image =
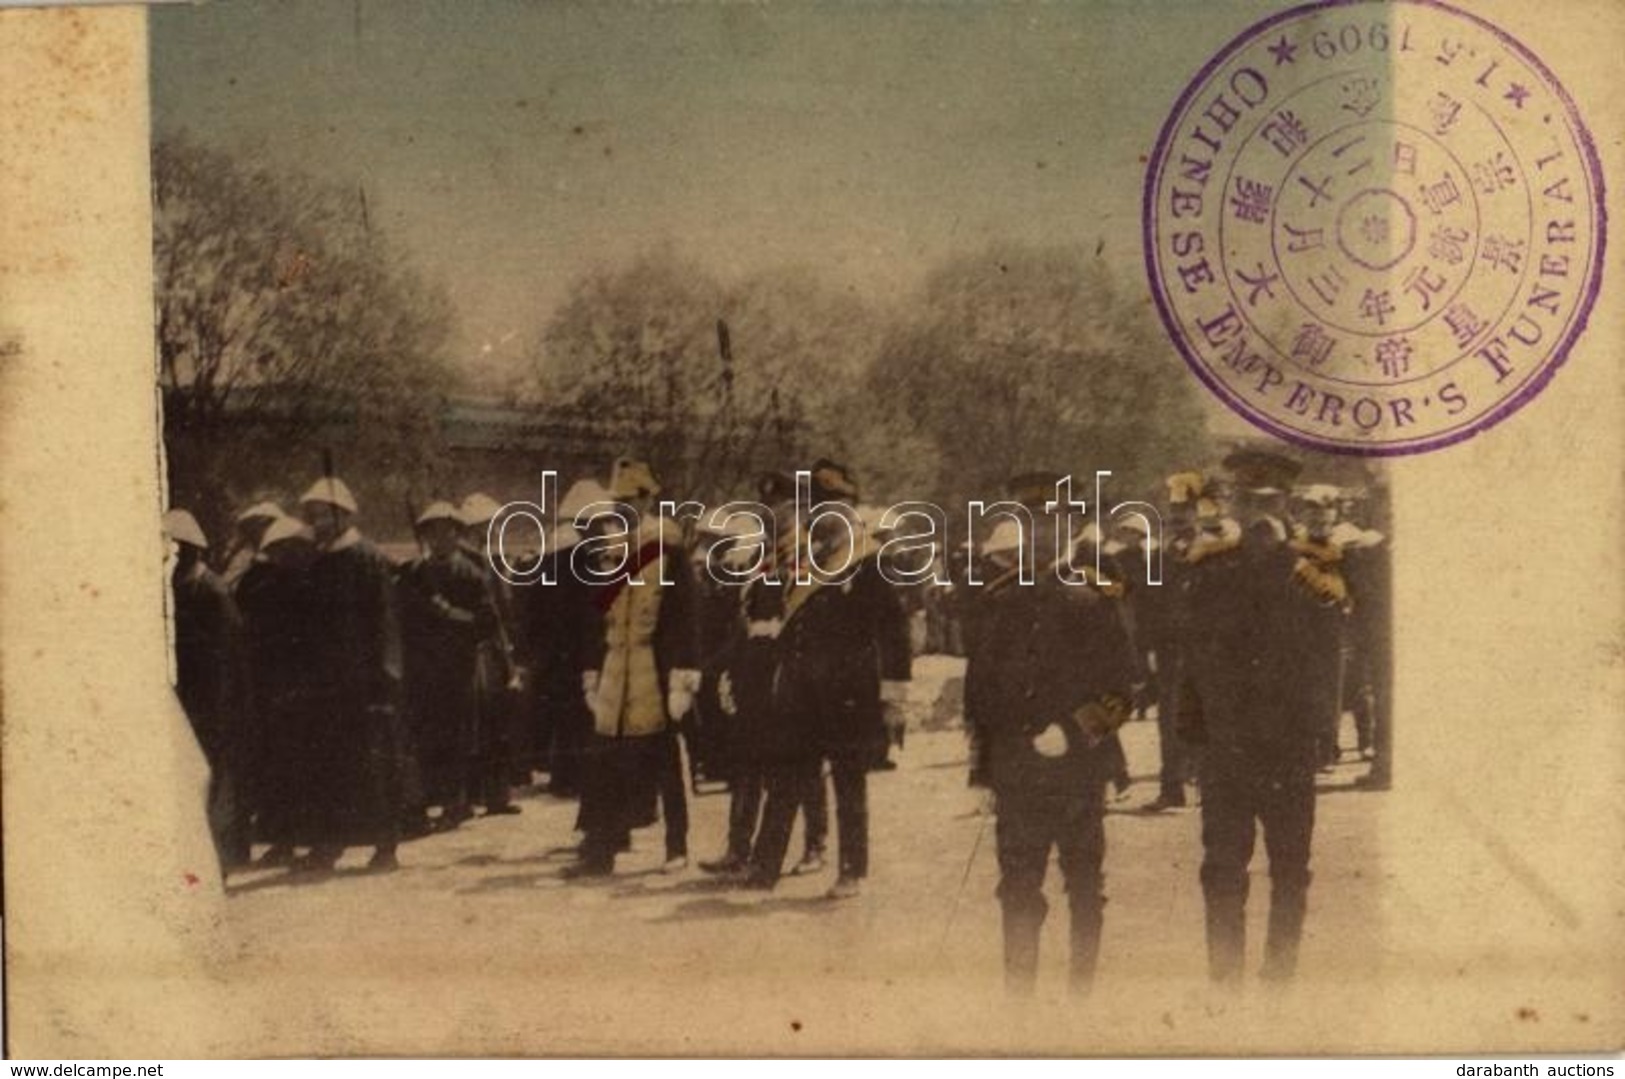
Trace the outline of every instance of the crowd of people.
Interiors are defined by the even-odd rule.
[[[1142,811],[1173,812],[1200,792],[1210,974],[1233,981],[1243,967],[1247,870],[1261,825],[1273,887],[1264,974],[1291,976],[1306,909],[1316,773],[1339,760],[1342,715],[1352,712],[1370,787],[1388,784],[1387,537],[1360,524],[1362,492],[1298,482],[1301,465],[1279,454],[1242,450],[1214,470],[1171,475],[1155,515],[1127,513],[1075,531],[1059,473],[1012,477],[998,522],[928,584],[900,587],[887,568],[886,540],[849,469],[825,459],[810,471],[812,502],[829,511],[803,520],[792,474],[764,473],[755,483],[766,531],[684,526],[659,512],[661,486],[648,464],[628,458],[570,488],[527,576],[550,582],[518,588],[486,547],[502,505],[481,493],[416,511],[417,556],[398,564],[360,533],[355,495],[333,474],[315,480],[291,513],[269,500],[242,509],[227,549],[218,552],[186,510],[169,511],[178,694],[212,769],[208,813],[225,872],[251,866],[330,874],[348,847],[371,848],[369,870],[396,869],[402,840],[522,811],[512,792],[544,776],[551,795],[579,799],[571,879],[610,876],[636,830],[663,822],[666,872],[688,869],[688,795],[699,777],[728,784],[728,825],[719,856],[697,866],[731,888],[771,891],[783,875],[824,872],[831,800],[837,829],[831,899],[857,897],[869,870],[868,779],[902,742],[913,652],[924,649],[965,654],[964,720],[971,747],[968,782],[993,791],[1008,986],[1021,993],[1034,986],[1049,854],[1057,850],[1070,904],[1072,986],[1091,984],[1104,916],[1105,802],[1130,784],[1118,728],[1154,714],[1161,754],[1159,794]],[[799,815],[804,845],[792,862],[788,848]]]

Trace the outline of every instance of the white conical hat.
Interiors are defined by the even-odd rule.
[[[999,522],[992,533],[983,543],[982,550],[984,554],[1020,549],[1024,543],[1023,529],[1017,521],[1006,518]]]
[[[436,501],[429,504],[416,518],[415,525],[420,527],[430,522],[438,520],[449,520],[460,524],[462,519],[457,508],[447,501]]]
[[[235,518],[238,523],[254,520],[268,520],[272,521],[285,516],[284,511],[276,503],[268,501],[260,501],[239,512]]]
[[[175,542],[206,550],[209,546],[205,534],[192,514],[182,509],[171,509],[164,515],[162,525],[164,535]]]
[[[459,508],[460,517],[464,524],[475,527],[487,524],[501,512],[502,504],[483,492],[475,492],[464,499]]]
[[[315,481],[300,498],[300,504],[327,504],[351,513],[356,513],[358,508],[355,498],[343,480],[336,477],[324,477]]]
[[[291,541],[314,542],[314,535],[311,529],[297,518],[282,516],[272,521],[261,538],[258,549],[263,552],[275,543]]]

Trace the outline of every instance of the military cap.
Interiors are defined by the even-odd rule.
[[[209,545],[202,529],[192,514],[182,509],[171,509],[164,515],[162,525],[164,535],[176,543],[183,544],[204,550],[208,549]]]
[[[421,512],[417,516],[414,523],[420,528],[435,521],[451,521],[455,523],[461,523],[462,519],[457,508],[445,501],[436,501],[431,503]]]
[[[300,504],[325,504],[353,514],[357,512],[358,508],[355,498],[343,480],[336,477],[324,477],[315,481],[300,498]]]
[[[1239,489],[1258,494],[1282,493],[1290,489],[1293,481],[1302,470],[1302,466],[1298,461],[1275,452],[1255,449],[1242,449],[1233,452],[1223,460],[1224,467],[1230,471]]]
[[[1064,474],[1049,470],[1032,470],[1012,476],[1006,483],[1007,494],[1013,500],[1026,507],[1041,510],[1055,498],[1057,486],[1066,478]]]
[[[273,521],[285,516],[284,511],[275,503],[268,501],[260,501],[239,512],[234,520],[240,523],[259,520]]]
[[[264,551],[274,544],[281,542],[295,541],[314,542],[314,535],[311,528],[296,518],[283,516],[272,521],[260,539],[259,551]]]
[[[502,511],[502,504],[483,492],[475,492],[464,499],[457,511],[462,522],[471,527],[486,525]]]
[[[573,519],[591,505],[613,501],[609,490],[591,478],[577,481],[568,489],[560,503],[558,513],[561,518]]]
[[[1327,484],[1312,484],[1295,492],[1294,497],[1297,501],[1319,507],[1328,508],[1338,504],[1340,492],[1335,486]]]
[[[623,457],[616,460],[613,467],[610,484],[610,495],[616,499],[627,499],[641,497],[651,497],[659,494],[661,489],[649,464],[629,457]]]
[[[821,458],[815,463],[811,472],[811,494],[814,502],[836,501],[855,502],[859,494],[858,484],[850,469],[827,458]]]

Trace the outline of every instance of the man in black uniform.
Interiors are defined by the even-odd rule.
[[[766,807],[748,884],[770,889],[779,878],[796,808],[807,803],[815,784],[822,783],[822,759],[830,762],[836,804],[839,874],[829,898],[855,898],[869,867],[867,774],[888,743],[884,707],[904,700],[912,663],[907,624],[898,595],[877,568],[878,549],[856,518],[857,485],[845,467],[822,459],[811,472],[811,494],[815,513],[793,548],[805,571],[786,564],[784,611],[769,713],[787,759],[769,773]]]
[[[1340,760],[1340,731],[1343,706],[1343,654],[1349,599],[1342,565],[1344,552],[1335,534],[1338,491],[1329,485],[1313,484],[1295,493],[1293,500],[1294,519],[1289,546],[1299,556],[1294,570],[1304,582],[1313,581],[1337,602],[1329,608],[1323,628],[1336,639],[1333,649],[1310,674],[1316,686],[1317,758],[1320,772],[1330,772]]]
[[[516,815],[523,811],[512,800],[512,786],[530,784],[525,726],[521,721],[521,702],[531,674],[518,663],[524,653],[514,597],[507,582],[496,571],[495,553],[491,549],[489,531],[491,523],[503,510],[502,504],[482,492],[467,496],[456,511],[463,530],[459,555],[472,564],[484,582],[489,606],[494,616],[490,632],[483,635],[476,652],[476,731],[477,776],[472,792],[488,815]]]
[[[986,777],[995,793],[1006,985],[1013,993],[1032,993],[1036,979],[1040,930],[1049,908],[1042,891],[1051,849],[1057,849],[1070,905],[1070,986],[1080,993],[1090,988],[1097,962],[1103,918],[1104,796],[1113,765],[1103,745],[1130,714],[1129,701],[1135,670],[1131,644],[1113,600],[1090,582],[1056,544],[1062,521],[1045,507],[1055,496],[1056,473],[1032,473],[1012,481],[1014,499],[1035,510],[1026,557],[1033,569],[1031,585],[1020,582],[1015,559],[1028,538],[1013,520],[1002,521],[984,546],[984,553],[1000,572],[975,592],[979,610],[965,692],[966,720],[975,732],[975,773]]]
[[[460,524],[456,507],[440,500],[427,506],[414,524],[427,553],[400,569],[399,585],[406,686],[425,809],[436,805],[442,811],[437,823],[441,829],[455,829],[472,815],[470,804],[487,778],[478,750],[476,662],[481,644],[495,635],[496,618],[482,571],[459,551]]]
[[[1139,621],[1143,643],[1150,647],[1158,712],[1157,724],[1160,761],[1160,788],[1158,798],[1144,807],[1147,812],[1159,812],[1186,806],[1186,784],[1195,776],[1191,750],[1177,732],[1178,698],[1181,680],[1180,626],[1185,556],[1195,535],[1194,517],[1197,500],[1204,496],[1204,481],[1201,472],[1175,473],[1167,478],[1168,504],[1166,539],[1162,561],[1163,583],[1155,589],[1145,588],[1138,593],[1143,599]]]
[[[1306,911],[1315,796],[1317,679],[1304,676],[1334,657],[1336,606],[1297,571],[1299,556],[1289,547],[1283,519],[1285,494],[1300,466],[1293,460],[1263,451],[1240,451],[1224,461],[1235,477],[1237,527],[1223,528],[1193,545],[1186,574],[1187,630],[1183,651],[1185,680],[1181,700],[1181,728],[1202,744],[1203,883],[1210,976],[1216,982],[1237,982],[1245,959],[1245,906],[1248,895],[1248,872],[1258,827],[1262,826],[1272,885],[1264,978],[1281,981],[1293,975]]]
[[[309,759],[312,736],[313,662],[311,645],[316,632],[312,619],[307,570],[316,554],[312,531],[299,519],[283,516],[271,522],[261,535],[256,560],[238,581],[234,595],[245,624],[255,730],[251,782],[257,838],[271,846],[256,864],[261,867],[285,867],[292,863],[297,845],[310,842],[313,762]]]
[[[582,672],[592,665],[586,655],[601,634],[590,584],[572,569],[572,558],[584,535],[574,523],[578,514],[610,497],[607,490],[590,478],[573,484],[559,506],[559,522],[548,536],[545,551],[537,568],[538,581],[522,592],[524,640],[532,673],[536,739],[545,749],[550,795],[572,799],[580,794],[583,752],[593,730],[593,717],[582,686]]]
[[[245,722],[247,698],[241,618],[225,582],[206,565],[207,539],[190,512],[176,509],[164,515],[164,532],[177,548],[172,580],[175,624],[176,690],[210,768],[207,814],[223,872],[246,865],[250,852],[250,815],[242,781],[249,734]]]
[[[352,523],[358,505],[342,479],[327,477],[316,481],[301,499],[302,511],[314,534],[319,552],[310,569],[315,687],[313,755],[319,764],[316,834],[311,852],[293,868],[312,871],[331,871],[348,845],[373,846],[369,868],[377,872],[398,869],[397,851],[411,760],[401,713],[401,661],[394,566]]]

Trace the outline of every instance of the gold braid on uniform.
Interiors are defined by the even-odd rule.
[[[1290,541],[1289,546],[1298,556],[1293,567],[1293,579],[1295,584],[1323,606],[1348,606],[1349,598],[1347,584],[1338,565],[1342,558],[1342,550],[1334,544],[1312,540],[1301,532]]]
[[[1116,599],[1122,598],[1126,591],[1125,584],[1120,581],[1103,581],[1097,571],[1091,566],[1085,566],[1076,571],[1089,587],[1109,598]]]
[[[1329,541],[1318,541],[1310,538],[1300,530],[1294,536],[1289,545],[1296,553],[1324,565],[1340,562],[1344,555],[1341,547]]]
[[[1040,568],[1036,576],[1056,572],[1063,566],[1081,580],[1093,591],[1110,598],[1120,598],[1127,592],[1122,582],[1103,582],[1091,566],[1077,567],[1068,563],[1052,562]],[[998,591],[1019,582],[1021,568],[1019,564],[1004,571],[983,586],[987,593]]]

